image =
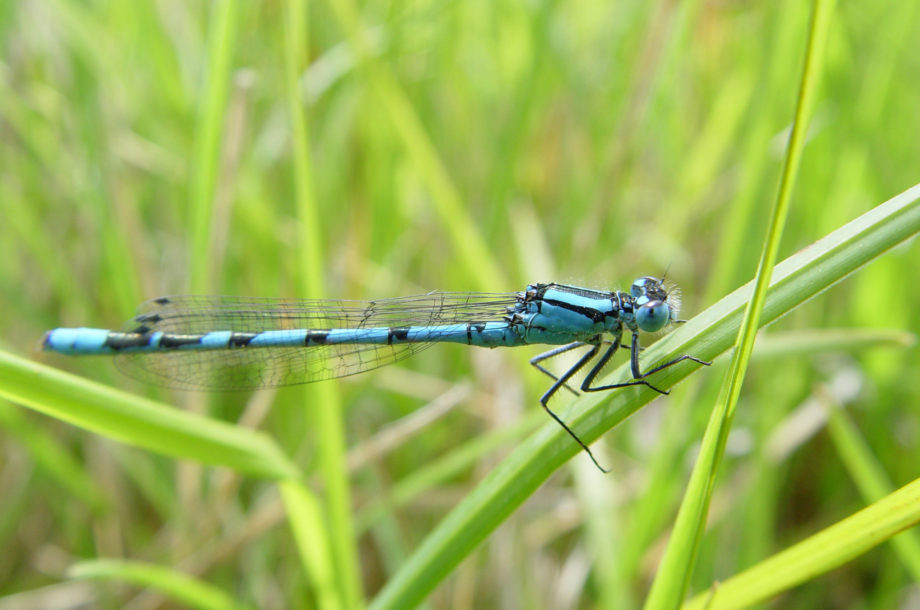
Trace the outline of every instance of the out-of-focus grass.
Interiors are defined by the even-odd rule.
[[[622,289],[638,274],[665,273],[684,289],[684,317],[690,318],[752,278],[794,105],[808,18],[808,3],[685,4],[512,2],[411,4],[331,2],[310,4],[304,54],[291,47],[286,3],[75,3],[40,1],[3,3],[0,15],[0,347],[135,393],[265,432],[301,472],[281,485],[236,471],[202,467],[120,445],[29,410],[0,418],[6,457],[0,476],[1,594],[52,595],[76,559],[123,559],[172,568],[254,607],[352,603],[350,576],[315,568],[324,556],[349,559],[368,600],[393,578],[429,533],[528,433],[545,379],[525,365],[535,351],[434,348],[404,365],[416,374],[384,370],[339,383],[347,447],[359,448],[403,415],[439,406],[452,387],[468,381],[472,394],[382,454],[368,454],[347,474],[358,539],[340,539],[352,527],[327,507],[329,470],[319,455],[322,400],[306,402],[298,389],[258,395],[176,396],[120,378],[105,359],[52,359],[36,352],[43,331],[56,326],[119,326],[143,298],[189,289],[248,295],[376,298],[440,289],[509,291],[543,279]],[[691,586],[695,594],[854,513],[877,498],[880,488],[855,475],[870,457],[890,490],[918,478],[920,373],[916,346],[826,344],[812,350],[795,343],[783,357],[755,358],[747,376]],[[614,473],[602,477],[581,454],[548,480],[448,579],[430,584],[432,606],[635,607],[644,599],[721,378],[717,362],[627,420],[593,446]],[[831,24],[826,68],[780,254],[786,257],[920,180],[918,59],[910,44],[920,33],[920,6],[839,3]],[[854,337],[917,332],[916,244],[909,241],[771,325],[765,333],[858,329]],[[908,556],[884,546],[785,593],[782,606],[892,605],[912,595]],[[300,89],[316,220],[303,212],[303,167],[290,92],[292,67]],[[94,606],[154,602],[164,591],[99,584]],[[828,433],[807,405],[830,394],[856,425]],[[339,522],[326,550],[308,547],[310,523]],[[321,282],[302,278],[311,238],[320,243]],[[301,294],[305,286],[324,286],[326,294]]]

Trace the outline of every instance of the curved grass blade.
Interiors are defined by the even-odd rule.
[[[152,589],[177,602],[181,603],[183,607],[209,609],[243,610],[250,607],[239,603],[229,594],[209,584],[173,569],[150,563],[134,561],[104,559],[79,562],[70,567],[68,573],[71,578],[80,579],[91,579],[130,582],[144,589]]]
[[[723,610],[748,607],[839,566],[848,561],[863,554],[901,532],[920,523],[920,478],[862,510],[791,547],[767,559],[695,597],[683,606],[684,610]]]
[[[30,408],[60,420],[124,443],[176,458],[196,460],[208,464],[224,466],[257,476],[275,479],[298,478],[300,472],[276,444],[265,434],[218,421],[130,394],[0,351],[0,397]]]

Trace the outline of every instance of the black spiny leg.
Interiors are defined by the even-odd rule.
[[[655,373],[685,360],[690,360],[709,367],[711,363],[686,354],[680,356],[672,360],[657,366],[648,371],[640,374],[638,363],[638,352],[632,349],[631,354],[631,365],[634,378],[638,379],[642,379]],[[638,337],[634,333],[633,338],[633,344],[638,343]],[[668,392],[661,392],[666,394]]]
[[[582,391],[599,391],[638,385],[644,385],[661,394],[669,394],[669,391],[664,391],[652,385],[645,378],[661,370],[685,360],[690,360],[708,366],[710,362],[704,361],[689,355],[683,355],[660,365],[642,374],[639,367],[639,350],[643,348],[639,346],[638,336],[633,334],[630,350],[630,362],[633,381],[594,387],[588,387],[616,350],[613,345],[604,355],[595,367],[588,373],[581,387]]]
[[[548,359],[588,344],[584,342],[576,341],[551,350],[538,355],[530,360],[530,364],[540,371],[548,376],[556,382],[559,378],[548,370],[542,367],[539,363]],[[566,383],[562,385],[576,396],[580,394]]]
[[[666,394],[643,379],[641,374],[635,374],[638,369],[638,355],[640,348],[637,337],[633,335],[632,342],[630,346],[634,380],[632,381],[594,387],[589,386],[606,365],[616,352],[620,345],[620,337],[616,338],[594,367],[590,371],[586,376],[581,386],[581,390],[587,392],[601,391],[638,385],[645,385],[654,390],[661,393]]]
[[[567,371],[557,379],[541,398],[540,402],[546,412],[571,436],[588,455],[597,468],[605,473],[610,472],[599,464],[589,448],[548,406],[548,401],[556,392],[563,385],[588,362],[596,356],[600,348],[600,340],[596,337],[597,343],[593,343],[590,350],[585,354]],[[553,355],[576,348],[580,342],[576,342],[551,351]]]

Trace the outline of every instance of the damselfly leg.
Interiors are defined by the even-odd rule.
[[[588,362],[596,356],[600,348],[600,340],[597,336],[598,342],[593,344],[590,350],[583,355],[569,370],[557,378],[537,365],[531,362],[550,376],[556,379],[552,386],[541,397],[540,402],[545,411],[570,435],[588,455],[597,468],[606,474],[610,471],[600,465],[588,446],[548,407],[548,401],[561,386],[566,386],[566,382]],[[580,346],[590,344],[583,342],[575,342],[543,354],[541,360],[560,354]]]
[[[580,389],[586,392],[602,391],[638,385],[644,385],[661,394],[668,395],[669,391],[662,390],[649,383],[645,378],[655,373],[685,360],[690,360],[709,367],[711,363],[685,354],[642,373],[639,367],[639,353],[641,349],[637,335],[633,334],[630,350],[630,364],[633,381],[591,387],[591,383],[604,368],[619,346],[619,341],[615,340],[611,346],[586,376]]]
[[[553,373],[539,364],[541,362],[580,347],[587,345],[589,344],[581,341],[576,341],[546,352],[540,354],[536,356],[529,361],[532,366],[555,381],[559,378]],[[580,394],[565,382],[562,386],[576,396]]]
[[[600,465],[589,448],[547,405],[550,399],[562,386],[577,395],[579,394],[566,383],[587,364],[597,356],[603,344],[609,343],[609,346],[585,377],[580,387],[584,392],[595,392],[639,385],[644,385],[661,394],[669,394],[669,391],[658,389],[644,378],[685,360],[690,360],[707,366],[712,363],[687,355],[683,355],[653,368],[643,373],[639,367],[639,354],[642,349],[637,335],[633,334],[630,348],[630,364],[633,380],[619,383],[599,386],[591,385],[606,366],[621,346],[621,337],[617,335],[613,341],[601,340],[600,336],[596,337],[590,342],[573,342],[534,357],[530,362],[533,366],[553,379],[554,383],[543,395],[540,400],[544,409],[580,446],[589,456],[597,468],[606,473],[610,472]],[[563,374],[557,377],[538,363],[585,345],[591,345],[591,349],[579,358],[577,362]]]

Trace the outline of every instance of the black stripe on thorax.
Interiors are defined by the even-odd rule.
[[[567,302],[553,299],[544,299],[543,302],[553,306],[562,308],[573,312],[588,318],[597,323],[603,322],[605,317],[605,313],[597,309],[575,305]]]

